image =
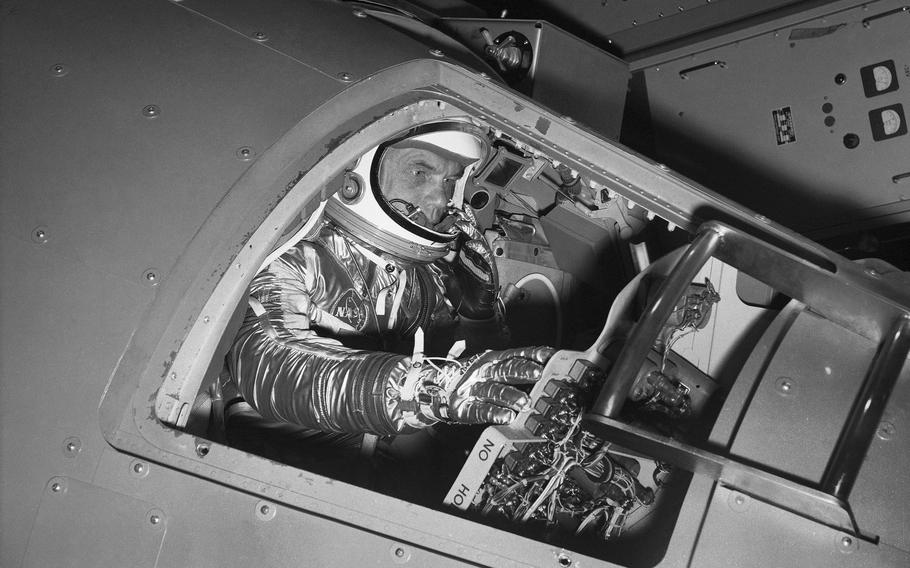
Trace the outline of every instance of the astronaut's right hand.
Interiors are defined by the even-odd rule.
[[[422,362],[410,372],[402,392],[402,407],[411,415],[406,417],[415,426],[440,422],[467,424],[509,424],[529,403],[529,396],[516,386],[533,384],[541,378],[543,367],[556,350],[550,347],[527,347],[497,351],[488,351],[466,359],[436,361],[429,359]]]

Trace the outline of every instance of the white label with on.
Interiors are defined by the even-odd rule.
[[[498,458],[504,446],[508,441],[501,428],[493,426],[486,429],[477,441],[459,475],[445,498],[444,503],[465,510],[470,506],[488,474],[493,464]]]

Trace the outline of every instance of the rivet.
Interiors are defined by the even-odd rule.
[[[256,518],[262,521],[268,521],[274,519],[277,513],[277,507],[267,501],[261,500],[256,503],[254,511]]]
[[[208,455],[211,448],[209,443],[201,442],[196,444],[195,450],[197,455],[200,457],[204,457]]]
[[[51,74],[56,77],[62,77],[68,74],[68,69],[62,64],[58,63],[51,66],[50,69]]]
[[[253,35],[252,37],[256,40],[262,42],[267,41],[268,39],[268,35],[264,32],[260,31],[256,31]]]
[[[204,316],[203,319],[203,323],[208,324],[210,321],[210,317],[208,316]]]
[[[153,268],[148,268],[143,273],[142,280],[147,284],[151,286],[157,286],[160,280],[160,276],[158,270]]]
[[[161,520],[160,516],[154,514],[149,517],[150,524],[156,525],[159,524]]]
[[[736,512],[745,512],[748,508],[748,498],[743,494],[735,491],[730,494],[728,500],[728,504],[731,509]]]
[[[147,476],[149,472],[148,464],[139,460],[134,460],[131,462],[130,469],[131,475],[138,478],[143,478]]]
[[[795,391],[795,384],[790,377],[779,377],[776,382],[776,387],[779,393],[785,396],[793,395]]]
[[[411,558],[411,554],[408,549],[404,546],[399,544],[393,544],[389,550],[390,555],[395,563],[399,564],[403,564],[408,562]]]
[[[51,490],[56,493],[61,492],[63,488],[62,484],[58,482],[56,482],[51,485]]]
[[[255,151],[252,147],[248,146],[242,146],[236,150],[235,155],[239,160],[244,161],[248,161],[252,160],[255,156]]]
[[[70,457],[75,457],[81,450],[81,440],[76,437],[70,437],[64,440],[63,448],[63,452],[65,456]]]
[[[892,439],[896,431],[896,428],[894,424],[888,421],[882,421],[879,425],[876,433],[879,438],[886,441]]]
[[[837,538],[837,548],[843,553],[848,554],[853,552],[857,549],[858,545],[857,541],[852,537],[848,535],[842,535]]]
[[[157,105],[147,105],[142,109],[142,113],[145,117],[150,118],[156,118],[160,116],[161,110]]]
[[[32,230],[32,240],[37,243],[42,244],[48,242],[48,232],[47,228],[43,226],[39,226]]]
[[[438,49],[432,49],[428,52],[432,55],[440,58],[445,56],[444,52],[442,50]]]
[[[352,82],[354,78],[352,74],[348,72],[341,72],[337,74],[337,77],[341,80],[345,82]]]

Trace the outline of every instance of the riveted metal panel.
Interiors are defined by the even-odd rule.
[[[70,255],[99,270],[139,282],[147,269],[154,267],[161,282],[191,236],[237,177],[288,128],[344,84],[168,1],[145,0],[127,3],[105,0],[74,3],[13,0],[4,4],[0,51],[3,79],[0,83],[0,144],[2,150],[0,222],[20,234],[40,225],[52,226],[56,241],[64,243]],[[245,157],[239,150],[244,147],[252,149]]]
[[[259,41],[265,47],[276,50],[297,61],[301,61],[335,79],[358,80],[373,74],[377,71],[409,60],[431,57],[426,47],[403,34],[393,31],[386,25],[359,7],[343,2],[318,1],[268,0],[257,2],[206,0],[183,0],[184,6],[226,26],[238,34]]]
[[[8,225],[0,229],[0,375],[0,553],[0,566],[17,566],[24,553],[29,528],[47,479],[54,474],[89,481],[103,448],[107,446],[98,428],[97,408],[109,376],[129,340],[138,319],[154,296],[154,286],[135,283],[92,268],[66,255],[67,243],[59,241],[56,224],[44,228],[44,243],[10,231]]]
[[[155,505],[70,478],[54,477],[48,481],[33,525],[23,568],[45,568],[53,566],[65,566],[69,568],[94,568],[106,566],[156,567],[161,547],[168,529],[168,514]]]
[[[675,53],[672,60],[652,61],[645,70],[657,154],[675,168],[779,222],[817,237],[860,228],[910,220],[910,178],[906,156],[910,154],[910,134],[876,141],[870,112],[897,104],[910,109],[910,36],[906,33],[910,15],[901,1],[884,0],[842,7],[836,12],[769,24],[728,37],[723,45]],[[870,97],[865,93],[860,69],[885,61],[893,61],[898,89]]]
[[[858,522],[867,526],[882,537],[882,541],[910,553],[910,507],[906,506],[910,501],[910,486],[907,482],[906,472],[910,471],[910,364],[905,362],[902,377],[895,387],[884,413],[850,497]]]
[[[703,568],[735,566],[739,568],[765,568],[769,566],[822,566],[830,568],[864,566],[881,568],[906,566],[910,558],[907,553],[886,544],[875,544],[850,537],[838,531],[817,524],[737,492],[720,487],[715,490],[701,529],[697,546],[690,565]]]
[[[875,352],[876,344],[820,317],[804,312],[795,321],[769,364],[744,416],[730,450],[733,455],[783,473],[816,483],[820,481],[850,409]],[[807,357],[808,352],[817,356]]]

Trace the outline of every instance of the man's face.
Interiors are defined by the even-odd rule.
[[[456,182],[462,175],[464,166],[460,163],[423,148],[387,148],[383,156],[379,171],[379,182],[384,196],[389,203],[412,221],[426,227],[431,228],[442,220],[448,203],[452,198]],[[411,210],[404,203],[408,203],[419,209]]]

